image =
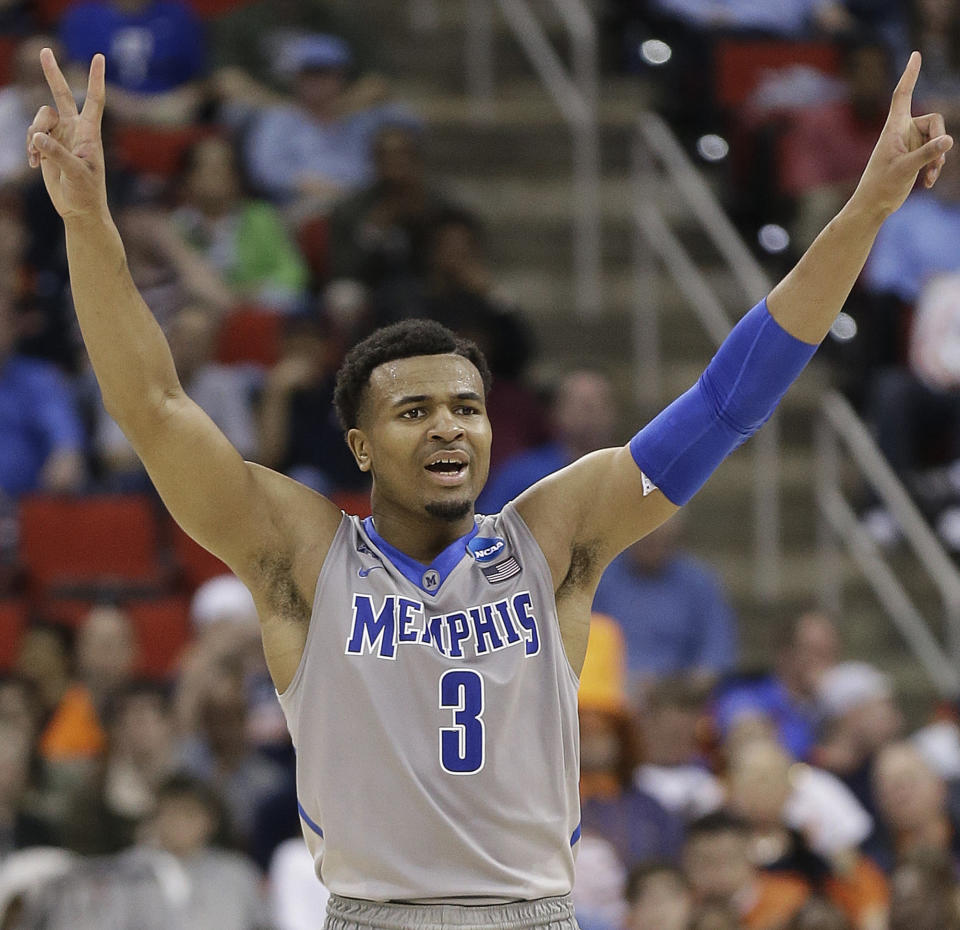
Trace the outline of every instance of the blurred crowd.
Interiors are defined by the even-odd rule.
[[[246,459],[276,468],[364,514],[368,487],[349,456],[331,407],[333,375],[346,349],[377,325],[427,315],[478,341],[492,363],[493,471],[477,509],[493,513],[533,482],[591,451],[620,441],[617,392],[604,372],[574,369],[548,387],[529,378],[538,347],[521,309],[499,287],[483,218],[450,195],[431,170],[429,129],[376,67],[376,46],[359,5],[335,0],[0,0],[0,930],[312,930],[321,925],[325,896],[300,835],[292,749],[259,646],[257,619],[248,591],[218,563],[189,549],[163,515],[135,453],[103,406],[72,313],[62,227],[24,153],[25,129],[48,96],[38,50],[50,45],[79,89],[94,51],[107,52],[106,149],[109,197],[135,281],[167,335],[182,383]],[[618,557],[601,582],[581,690],[583,828],[574,901],[584,930],[831,930],[960,930],[960,729],[951,711],[909,734],[890,678],[858,656],[846,656],[834,619],[816,612],[785,619],[778,654],[757,674],[742,669],[735,612],[716,572],[685,550],[680,516]],[[684,139],[719,132],[732,143],[725,181],[738,219],[783,222],[799,250],[854,186],[884,117],[896,70],[914,45],[925,53],[921,108],[960,111],[960,0],[605,0],[609,66],[670,88],[663,107]],[[960,482],[960,250],[960,168],[950,162],[934,192],[918,191],[885,227],[850,307],[860,331],[831,349],[885,452],[947,534]],[[94,532],[124,540],[116,562],[98,572]],[[110,524],[109,501],[132,502],[133,527]],[[870,501],[864,518],[877,535],[897,533]],[[673,51],[664,69],[653,65],[656,40]],[[145,567],[128,567],[142,542]]]

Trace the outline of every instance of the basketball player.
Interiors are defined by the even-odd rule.
[[[952,144],[939,115],[911,117],[911,97],[921,63],[914,52],[894,94],[889,119],[854,196],[785,279],[737,325],[697,383],[623,447],[595,452],[533,486],[497,515],[475,516],[473,504],[487,477],[491,434],[484,403],[490,382],[479,350],[434,323],[411,321],[375,333],[350,352],[339,375],[335,402],[358,467],[373,476],[372,518],[362,521],[284,476],[244,461],[182,389],[161,331],[131,281],[106,201],[100,126],[105,94],[103,56],[94,57],[81,113],[49,49],[40,58],[57,107],[40,109],[28,134],[28,152],[65,224],[73,295],[83,335],[107,408],[127,434],[171,513],[194,539],[224,560],[249,587],[259,609],[265,653],[298,753],[298,789],[303,829],[321,877],[332,892],[325,925],[332,930],[422,927],[577,927],[568,898],[579,831],[576,679],[586,650],[590,604],[599,576],[615,555],[664,521],[692,496],[724,456],[760,427],[828,331],[852,286],[883,220],[903,202],[919,175],[931,187]]]

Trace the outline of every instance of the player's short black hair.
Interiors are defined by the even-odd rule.
[[[490,390],[491,376],[487,361],[478,346],[474,342],[460,337],[446,327],[434,321],[425,319],[410,319],[378,329],[351,349],[346,356],[337,374],[334,395],[334,404],[342,428],[346,431],[356,427],[371,372],[382,364],[399,359],[426,355],[455,354],[464,357],[478,369],[482,379],[485,393]]]

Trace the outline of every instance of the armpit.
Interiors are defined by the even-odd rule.
[[[260,553],[256,563],[257,576],[261,579],[261,590],[265,592],[267,603],[272,615],[296,622],[308,623],[311,612],[311,606],[303,596],[294,579],[293,560],[289,554],[276,552]]]

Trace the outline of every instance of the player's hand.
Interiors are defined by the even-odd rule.
[[[41,52],[40,60],[47,83],[52,93],[56,107],[42,106],[27,132],[27,151],[30,167],[40,167],[47,191],[56,210],[65,219],[102,216],[107,210],[101,125],[105,96],[105,62],[103,54],[95,55],[90,66],[87,93],[82,111],[78,112],[76,102],[51,50],[47,48]]]
[[[920,176],[926,188],[932,187],[939,175],[947,153],[953,144],[953,138],[945,133],[944,119],[938,112],[913,118],[911,111],[912,96],[920,70],[921,56],[916,50],[911,56],[894,92],[886,123],[854,195],[874,209],[879,209],[883,215],[889,215],[900,207]]]

